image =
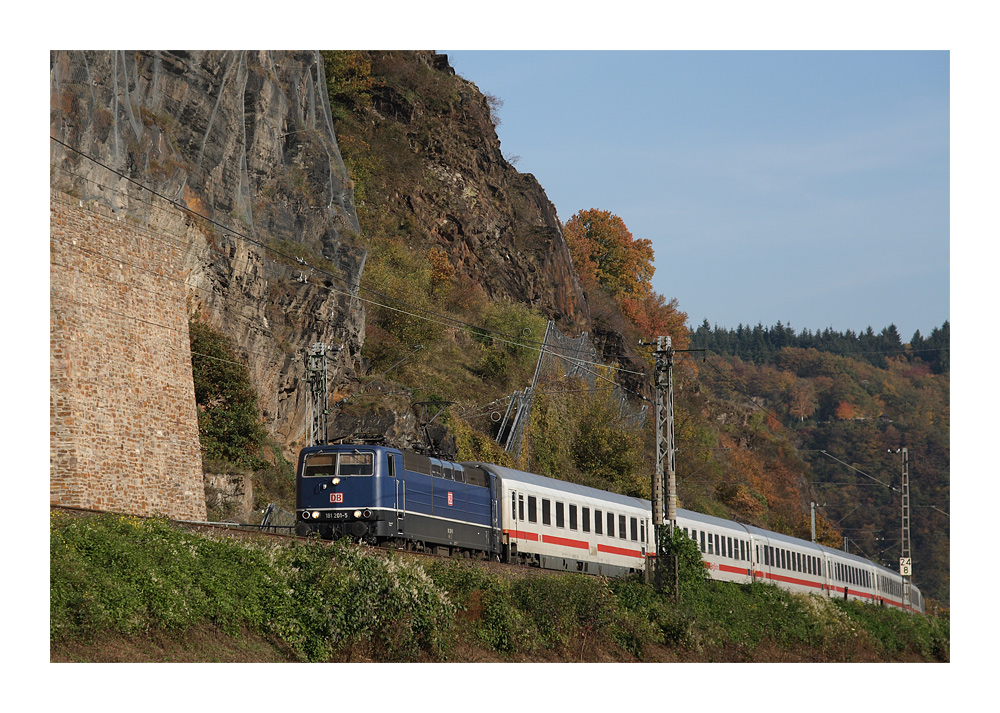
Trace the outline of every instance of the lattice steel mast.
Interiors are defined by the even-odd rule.
[[[323,343],[313,343],[309,358],[306,379],[309,383],[309,415],[310,431],[309,446],[323,445],[328,442],[328,429],[327,418],[328,412],[327,365],[327,346]]]
[[[902,601],[904,610],[908,610],[912,604],[911,599],[912,556],[911,552],[910,531],[909,477],[908,470],[908,452],[906,448],[901,448],[902,468],[901,498],[902,504],[902,529],[900,571],[903,586]]]

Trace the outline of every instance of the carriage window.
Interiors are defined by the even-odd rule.
[[[700,548],[702,553],[706,553],[706,534],[703,529],[700,533]]]
[[[729,558],[733,558],[733,541],[731,537],[727,537],[727,546],[728,554]]]
[[[582,528],[584,532],[590,532],[590,509],[587,507],[582,507]]]
[[[537,523],[537,497],[528,495],[528,518],[529,522],[533,523]]]
[[[595,520],[594,518],[595,533],[599,535],[603,534],[603,526],[602,511],[599,510],[595,510]]]
[[[723,553],[721,549],[721,539],[719,534],[714,535],[715,545],[715,552],[717,556],[723,556]]]
[[[522,521],[525,519],[524,508],[524,497],[521,493],[518,496],[518,519]]]
[[[614,514],[609,512],[607,515],[607,533],[608,537],[614,537]]]
[[[626,515],[619,515],[619,519],[618,523],[619,527],[619,531],[618,529],[620,539],[626,539],[627,535],[626,528]]]
[[[547,499],[542,499],[542,525],[551,525],[550,501]]]
[[[577,519],[578,509],[576,505],[570,504],[569,507],[569,526],[571,530],[578,530],[578,524]]]
[[[740,540],[739,543],[739,558],[742,562],[746,560],[746,550],[744,541]]]
[[[646,542],[646,532],[645,527],[646,521],[640,521],[640,542]]]
[[[564,504],[560,502],[556,501],[556,526],[561,528],[565,527],[565,519]]]
[[[516,492],[511,492],[512,503],[511,506],[511,517],[516,520],[517,514]]]
[[[630,518],[630,537],[632,541],[638,541],[638,522],[637,518]]]

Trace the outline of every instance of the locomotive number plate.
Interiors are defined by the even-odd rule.
[[[330,515],[331,519],[348,519],[348,512],[331,512]]]
[[[336,492],[330,494],[330,503],[343,503],[343,493]]]

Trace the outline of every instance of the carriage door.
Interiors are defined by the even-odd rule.
[[[510,503],[509,516],[506,523],[507,527],[507,532],[504,561],[510,562],[514,561],[517,551],[517,545],[516,540],[518,527],[517,522],[517,507],[518,493],[514,490],[510,490]]]

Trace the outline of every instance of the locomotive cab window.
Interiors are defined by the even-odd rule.
[[[303,477],[333,477],[336,473],[336,466],[337,454],[321,454],[308,456],[305,461],[302,473]]]
[[[355,452],[353,453],[336,453],[313,455],[306,458],[303,474],[304,477],[331,477],[335,475],[346,476],[370,476],[374,474],[374,453]]]

